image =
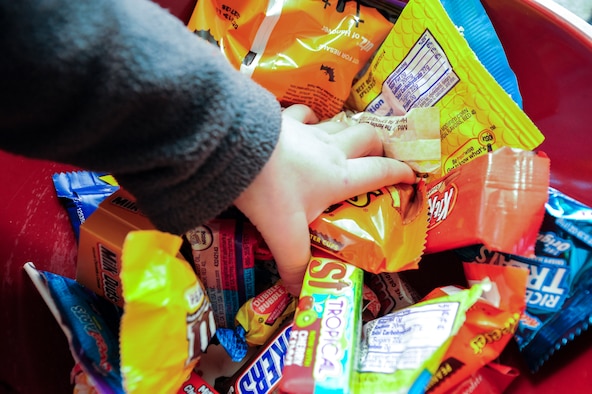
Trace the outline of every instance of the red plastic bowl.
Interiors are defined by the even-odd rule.
[[[64,335],[21,267],[27,261],[33,261],[38,268],[71,277],[74,273],[76,247],[67,215],[56,199],[51,177],[52,173],[73,169],[67,166],[25,159],[0,152],[0,184],[4,188],[0,198],[0,260],[2,264],[0,277],[0,393],[72,393],[69,376],[73,363]],[[552,186],[587,204],[592,206],[592,153],[592,134],[590,130],[590,104],[592,97],[592,28],[550,1],[502,0],[482,0],[507,52],[510,63],[517,75],[524,102],[524,109],[547,138],[540,148],[550,156],[552,164]],[[509,389],[513,393],[590,392],[592,377],[588,371],[592,361],[592,335],[586,334],[558,355],[536,376],[531,376],[521,364],[519,356],[511,346],[500,360],[518,368],[522,374]],[[196,0],[156,0],[186,23]]]

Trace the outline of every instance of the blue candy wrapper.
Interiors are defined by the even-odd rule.
[[[122,310],[106,300],[101,298],[72,279],[48,272],[37,270],[32,263],[26,263],[24,268],[67,337],[73,358],[90,379],[92,384],[100,393],[111,394],[124,394],[124,390],[120,371],[119,326]]]
[[[67,210],[73,229],[76,239],[79,240],[79,227],[98,207],[103,200],[114,192],[119,189],[117,182],[111,175],[103,173],[99,173],[88,171],[76,171],[72,172],[58,173],[53,175],[53,181],[57,196],[62,204]]]

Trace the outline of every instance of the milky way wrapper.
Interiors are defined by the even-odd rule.
[[[316,248],[333,255],[366,271],[376,273],[397,271],[416,268],[424,249],[427,229],[428,211],[425,183],[422,181],[415,185],[398,184],[360,195],[331,206],[309,225],[311,244]]]
[[[427,186],[430,215],[425,254],[472,245],[481,244],[485,245],[491,250],[528,256],[534,255],[534,247],[544,215],[550,176],[550,160],[545,154],[511,148],[503,147],[451,171],[441,179],[431,182]]]
[[[356,112],[366,111],[381,115],[401,115],[413,108],[434,106],[440,109],[440,128],[442,155],[442,175],[488,152],[506,146],[530,150],[539,146],[544,138],[536,126],[481,63],[440,2],[411,0],[406,5],[391,31],[378,50],[366,71],[354,84],[345,107]]]

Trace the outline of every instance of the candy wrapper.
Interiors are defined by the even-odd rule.
[[[353,86],[346,107],[355,112],[366,111],[381,115],[401,115],[413,108],[434,106],[440,109],[441,124],[440,133],[442,140],[442,175],[488,152],[506,146],[530,150],[539,146],[544,138],[536,126],[483,66],[448,15],[440,1],[425,1],[411,0],[403,10],[399,18],[374,57],[366,71]]]
[[[216,328],[210,303],[203,286],[188,263],[176,257],[182,242],[180,237],[154,230],[130,232],[126,238],[123,249],[121,278],[125,303],[120,332],[122,374],[124,378],[124,386],[127,393],[175,392],[189,376],[208,346]]]
[[[32,263],[26,263],[24,268],[63,331],[68,341],[71,352],[77,366],[83,374],[80,378],[80,386],[88,386],[102,393],[125,394],[122,380],[119,355],[119,340],[118,335],[120,318],[122,310],[78,283],[72,279],[48,272],[36,270]]]
[[[233,362],[240,362],[246,356],[249,346],[260,346],[268,341],[282,323],[292,317],[296,307],[297,299],[290,295],[281,280],[261,293],[250,299],[240,307],[235,319],[236,329],[217,328],[216,337],[219,342],[227,351]]]
[[[76,171],[72,172],[55,173],[52,178],[58,198],[67,211],[76,239],[79,240],[80,226],[98,207],[101,202],[107,197],[120,188],[117,181],[109,174],[86,171]]]
[[[228,0],[199,0],[187,25],[190,30],[217,44],[232,65],[272,92],[284,106],[297,103],[309,105],[321,119],[330,118],[341,110],[350,90],[353,79],[374,53],[392,27],[392,23],[376,9],[356,2],[330,2],[289,0],[280,2]]]
[[[234,329],[234,319],[240,307],[249,299],[255,296],[255,254],[259,241],[256,228],[249,222],[243,219],[227,217],[218,217],[205,224],[188,231],[185,235],[191,247],[192,258],[194,267],[206,290],[214,311],[217,327]]]
[[[592,280],[592,209],[553,188],[548,188],[549,199],[546,205],[545,217],[537,239],[534,258],[492,252],[484,248],[466,248],[456,251],[464,261],[474,261],[497,265],[511,265],[527,268],[530,272],[527,284],[526,297],[526,310],[520,321],[515,337],[522,355],[531,371],[536,372],[557,351],[588,329],[592,316],[592,295],[590,291]]]
[[[321,253],[312,256],[307,267],[290,337],[280,389],[280,393],[296,393],[300,394],[329,392],[334,393],[349,393],[352,387],[358,342],[360,337],[363,276],[363,270]]]
[[[472,263],[464,263],[465,275],[468,283],[478,283],[485,280],[490,280],[491,288],[485,291],[482,296],[466,313],[466,320],[452,341],[437,371],[428,384],[426,393],[433,394],[445,394],[475,374],[482,368],[497,358],[513,337],[525,307],[525,299],[528,270],[523,268],[506,266],[506,267]],[[427,298],[444,295],[442,291],[433,291]]]
[[[416,268],[423,253],[427,228],[428,208],[425,190],[425,184],[422,180],[418,185],[401,184],[387,187],[355,197],[329,207],[309,225],[311,244],[316,248],[336,256],[342,260],[374,273],[387,272],[394,272],[402,270]]]
[[[355,377],[354,392],[383,393],[422,393],[429,379],[436,371],[454,337],[464,323],[467,311],[478,299],[485,287],[481,284],[475,284],[469,289],[445,288],[441,290],[444,294],[434,298],[430,298],[414,305],[378,318],[364,325],[358,363]]]
[[[382,141],[385,156],[405,162],[415,171],[417,175],[423,178],[428,182],[441,176],[441,153],[440,130],[440,118],[439,109],[434,107],[412,108],[408,113],[400,116],[383,116],[367,112],[350,113],[349,111],[343,111],[331,119],[335,121],[344,121],[349,124],[364,123],[372,125],[378,133]]]
[[[543,219],[550,173],[550,162],[546,154],[504,147],[498,150],[479,157],[468,163],[449,172],[446,176],[427,185],[430,216],[425,253],[431,253],[476,244],[485,244],[489,249],[528,256],[532,256],[539,228]]]

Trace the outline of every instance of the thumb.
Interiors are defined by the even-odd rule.
[[[276,262],[279,274],[282,279],[283,284],[292,295],[299,297],[305,272],[307,268],[311,253],[310,237],[308,228],[308,223],[304,212],[295,212],[280,218],[276,217],[274,219],[275,226],[264,226],[262,235]]]

